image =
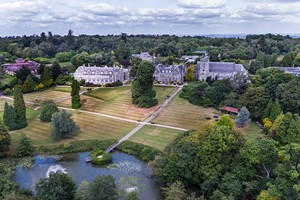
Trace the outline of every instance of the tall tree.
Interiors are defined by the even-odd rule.
[[[10,134],[9,134],[7,129],[3,122],[1,120],[0,122],[0,152],[4,152],[8,150],[9,148],[10,143],[11,139]]]
[[[51,77],[54,82],[61,73],[62,75],[62,72],[61,67],[57,61],[54,61],[51,68]]]
[[[20,81],[21,79],[22,83],[27,79],[28,75],[31,75],[31,72],[28,67],[22,66],[22,68],[20,70],[16,72],[16,76]]]
[[[18,129],[17,119],[17,115],[12,105],[8,105],[8,104],[6,101],[4,107],[3,120],[4,124],[8,127],[9,130],[14,130]]]
[[[81,107],[80,98],[80,93],[79,95],[80,89],[80,85],[78,81],[77,80],[73,80],[71,88],[72,88],[71,93],[72,101],[71,99],[72,103],[72,107],[73,109],[77,109]]]
[[[50,75],[50,69],[49,67],[45,67],[42,78],[42,82],[46,88],[51,87],[53,84],[53,80]]]
[[[275,121],[278,116],[279,116],[282,111],[281,110],[280,104],[278,100],[277,98],[272,106],[271,112],[269,116],[269,119],[273,122]]]
[[[97,176],[90,185],[88,190],[89,198],[87,199],[108,200],[116,200],[118,199],[118,195],[116,186],[114,178],[110,175],[105,176],[105,175],[101,176]]]
[[[58,108],[55,103],[51,102],[47,102],[42,106],[42,110],[40,114],[40,120],[44,122],[50,122],[53,114],[59,111]]]
[[[71,119],[72,114],[64,110],[63,110],[53,114],[51,120],[51,138],[54,140],[58,140],[62,139],[71,138],[74,134],[75,132],[78,128],[76,124],[72,118]]]
[[[20,88],[15,88],[14,91],[14,109],[17,115],[17,120],[16,120],[19,129],[23,128],[27,126],[26,112],[26,108],[25,103],[23,96],[23,93],[22,93]]]
[[[142,61],[137,71],[135,80],[133,81],[131,89],[132,95],[132,102],[140,107],[145,107],[147,108],[152,107],[158,104],[158,100],[155,98],[156,94],[155,89],[154,91],[153,86],[154,76],[153,78],[154,69],[153,65],[150,62],[146,61]]]
[[[33,80],[31,75],[28,75],[27,78],[22,86],[22,91],[26,93],[27,92],[33,92],[35,88],[37,85],[35,81]]]
[[[247,108],[246,107],[242,107],[240,111],[236,120],[236,125],[240,127],[243,127],[247,125],[250,121],[250,114]]]
[[[50,176],[47,180],[47,178],[43,179],[40,179],[35,186],[36,194],[37,192],[37,197],[38,199],[47,200],[74,200],[74,198],[76,190],[76,184],[72,178],[66,174],[56,173],[52,174],[50,174]]]
[[[33,153],[34,148],[33,147],[32,143],[29,137],[28,137],[24,134],[23,134],[19,137],[18,142],[18,144],[16,148],[13,153],[13,156],[16,157],[21,158],[19,157],[31,156]]]

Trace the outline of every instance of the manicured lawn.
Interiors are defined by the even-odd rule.
[[[144,144],[162,150],[169,144],[173,142],[176,138],[182,131],[175,130],[166,128],[152,126],[146,125],[131,138],[130,139],[130,140],[135,142]]]
[[[71,86],[56,86],[54,89],[55,91],[64,92],[71,93]],[[89,87],[80,87],[80,91],[86,91],[88,88]]]
[[[128,86],[121,86],[123,87],[109,88],[100,88],[96,89],[89,93],[87,93],[84,95],[97,98],[101,100],[108,101],[121,95],[123,92],[128,91],[132,88]]]
[[[143,108],[139,108],[139,107],[131,103],[131,94],[130,87],[123,86],[125,87],[111,88],[100,88],[96,90],[91,93],[87,93],[89,96],[85,95],[81,95],[81,99],[84,103],[81,109],[83,110],[95,112],[134,120],[144,120],[150,115],[158,109],[158,106],[153,107],[148,109]],[[154,87],[157,92],[157,98],[161,104],[167,97],[167,96],[172,94],[177,88],[171,87]],[[59,106],[67,107],[71,107],[71,100],[67,100],[62,102],[58,103]],[[90,98],[90,94],[91,94],[97,98],[91,97]]]
[[[14,78],[14,76],[11,76],[7,74],[6,73],[3,79],[1,79],[1,84],[3,85],[10,84],[10,83]]]
[[[69,95],[71,94],[64,92],[55,91],[54,88],[51,88],[40,92],[36,92],[25,94],[24,93],[24,98],[26,101],[35,102],[39,102],[47,100],[57,101],[71,96]]]
[[[258,138],[256,137],[262,134],[262,131],[260,127],[253,121],[252,120],[249,124],[249,126],[245,128],[241,129],[240,130],[244,133],[244,137],[248,140],[252,140]]]
[[[180,98],[178,94],[172,101],[153,121],[154,122],[158,124],[160,124],[178,127],[188,129],[188,130],[197,129],[202,125],[208,122],[205,118],[208,116],[212,118],[210,121],[213,121],[213,112],[216,110],[213,108],[205,108],[191,104],[186,100],[181,98]]]
[[[132,130],[136,125],[135,123],[131,123],[102,117],[83,113],[74,113],[73,118],[76,123],[80,128],[76,136],[69,140],[63,140],[58,143],[63,143],[67,141],[94,139],[102,140],[107,139],[119,139]],[[40,112],[29,109],[35,112],[28,113],[28,118],[31,118],[28,121],[28,126],[23,129],[15,131],[10,131],[13,139],[13,143],[15,143],[16,139],[20,134],[24,133],[32,139],[34,145],[44,145],[57,143],[50,138],[51,129],[49,123],[41,122],[38,116]]]

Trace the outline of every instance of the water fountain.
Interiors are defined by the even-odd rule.
[[[46,176],[48,179],[51,173],[55,173],[59,172],[67,174],[65,173],[67,173],[65,168],[64,168],[60,165],[53,165],[49,167],[46,173]]]
[[[130,174],[137,172],[143,171],[142,170],[142,169],[141,165],[135,162],[129,161],[123,161],[121,162],[112,164],[107,167],[107,168],[112,169],[117,169],[125,173]]]

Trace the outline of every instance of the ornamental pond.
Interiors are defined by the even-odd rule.
[[[85,159],[89,156],[89,152],[78,153],[65,154],[62,156],[56,156],[44,157],[39,155],[35,156],[35,160],[32,167],[26,167],[18,166],[15,175],[15,181],[19,183],[21,188],[31,188],[34,192],[34,186],[39,179],[48,177],[52,173],[66,173],[72,177],[78,186],[84,181],[92,182],[95,177],[99,175],[112,175],[115,179],[117,185],[129,192],[138,188],[139,194],[139,199],[148,200],[153,200],[160,199],[159,188],[156,182],[152,179],[150,167],[145,162],[141,161],[133,156],[119,152],[113,152],[112,163],[111,165],[101,167],[93,165],[90,163],[86,163]]]

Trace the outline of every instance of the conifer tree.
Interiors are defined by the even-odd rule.
[[[54,61],[51,68],[51,74],[52,80],[56,80],[59,75],[63,73],[62,72],[61,67],[57,61]]]
[[[280,104],[277,98],[276,101],[273,103],[270,115],[269,114],[269,118],[273,123],[280,114],[281,112],[281,110]]]
[[[53,80],[50,75],[50,70],[47,66],[44,70],[44,72],[42,78],[42,82],[46,88],[47,88],[53,85]]]
[[[4,122],[0,121],[0,152],[4,152],[8,150],[9,149],[9,145],[11,140],[10,134],[9,134],[7,129],[3,123]]]
[[[8,104],[6,101],[4,107],[3,120],[4,124],[8,127],[9,130],[14,130],[18,129],[17,126],[17,122],[16,124],[17,119],[17,115],[12,105],[8,105]]]
[[[21,88],[16,87],[14,90],[14,109],[16,113],[17,117],[16,123],[17,123],[19,129],[23,128],[27,126],[26,111],[25,100],[24,102],[23,94],[20,89]]]
[[[147,108],[152,107],[158,104],[158,100],[154,97],[156,97],[156,93],[153,89],[153,85],[154,77],[153,78],[154,68],[151,62],[146,61],[142,61],[138,68],[135,80],[134,80],[131,88],[132,96],[132,102],[140,107],[144,107]]]
[[[35,81],[33,80],[31,75],[28,75],[23,85],[22,86],[22,91],[26,93],[26,92],[30,92],[34,91],[34,90],[36,86],[37,85]]]
[[[72,102],[72,107],[73,109],[77,109],[81,107],[80,100],[80,95],[79,93],[80,89],[80,85],[78,81],[74,80],[73,80],[71,88],[72,88],[71,92]]]
[[[243,127],[247,125],[250,121],[250,114],[247,108],[246,107],[242,107],[239,113],[238,117],[235,122],[237,123],[235,124],[239,127]]]

